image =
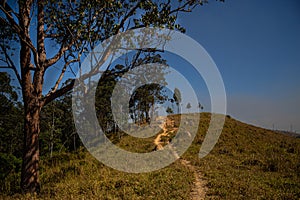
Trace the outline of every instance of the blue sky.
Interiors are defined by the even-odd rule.
[[[300,0],[294,0],[227,0],[223,3],[212,0],[207,4],[197,8],[192,12],[180,15],[178,20],[187,30],[186,34],[194,39],[203,46],[213,59],[222,75],[226,89],[228,105],[228,114],[242,121],[264,127],[271,128],[279,129],[290,130],[292,124],[292,129],[300,133],[300,36]],[[181,67],[174,66],[190,80],[200,100],[204,105],[205,110],[209,111],[210,105],[208,92],[201,77],[195,75],[195,71],[185,67],[185,62],[177,59],[175,64]],[[57,73],[57,69],[53,68],[52,72],[47,73],[48,80],[57,80],[53,75]],[[51,81],[45,83],[45,88],[49,88],[53,85]],[[197,101],[191,107],[196,108]]]
[[[194,10],[194,12],[180,16],[179,21],[187,30],[186,34],[193,38],[203,46],[213,59],[222,75],[226,89],[228,102],[228,114],[240,120],[263,127],[272,128],[274,123],[275,129],[279,129],[290,130],[292,124],[292,129],[300,133],[300,14],[300,1],[294,0],[266,0],[262,1],[254,0],[226,0],[225,3],[211,1],[207,4]]]

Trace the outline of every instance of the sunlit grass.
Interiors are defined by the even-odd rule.
[[[203,175],[206,180],[208,189],[206,199],[300,199],[300,140],[242,123],[226,116],[226,122],[221,137],[212,152],[200,161],[198,154],[207,130],[210,119],[210,114],[202,113],[198,133],[189,149],[182,157],[192,163]],[[95,159],[86,150],[82,149],[74,153],[66,153],[54,154],[53,158],[42,158],[41,165],[41,194],[33,198],[46,199],[151,199],[190,199],[190,194],[193,187],[194,176],[192,172],[178,161],[163,169],[149,173],[137,174],[124,173],[105,166]],[[155,136],[145,139],[128,136],[122,136],[117,145],[128,151],[141,153],[155,151],[155,146],[153,142]],[[19,193],[12,196],[0,196],[0,199],[32,199],[32,196],[24,196]],[[173,138],[174,134],[162,139],[166,142]],[[174,115],[175,125],[178,125],[178,120]]]

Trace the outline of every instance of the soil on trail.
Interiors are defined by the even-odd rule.
[[[195,166],[193,166],[189,161],[180,158],[176,151],[174,151],[174,154],[177,159],[180,159],[180,163],[186,167],[194,173],[195,180],[194,181],[194,186],[191,192],[191,199],[194,200],[201,200],[205,199],[206,192],[207,190],[206,183],[203,179],[203,176],[200,171],[197,171]],[[169,126],[167,129],[168,118],[166,118],[166,122],[163,123],[160,127],[162,128],[163,132],[163,133],[157,135],[157,136],[154,141],[154,143],[156,146],[156,150],[162,150],[166,144],[162,141],[162,137],[168,137],[170,133],[171,133],[178,130],[178,128],[172,127],[170,128]]]
[[[203,179],[201,172],[196,170],[195,166],[191,165],[189,161],[182,159],[180,160],[181,164],[182,164],[187,167],[192,171],[193,171],[195,179],[194,183],[194,187],[192,190],[191,195],[191,199],[194,200],[201,200],[205,199],[206,192],[207,190],[206,183]]]

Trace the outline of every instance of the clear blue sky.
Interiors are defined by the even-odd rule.
[[[218,67],[222,75],[226,89],[228,101],[228,114],[242,121],[261,126],[271,128],[274,123],[275,129],[290,130],[292,124],[292,129],[300,133],[300,1],[296,0],[259,0],[227,0],[223,3],[212,1],[188,14],[181,15],[179,21],[187,30],[186,34],[199,42],[207,51],[214,60]]]
[[[191,13],[185,13],[179,16],[179,21],[187,30],[186,34],[196,40],[206,49],[217,65],[222,75],[226,89],[228,101],[228,114],[242,121],[265,127],[270,128],[274,125],[276,129],[290,130],[292,124],[292,129],[300,133],[300,12],[300,0],[225,0],[225,3],[218,2],[211,0],[209,3],[197,8]],[[193,71],[183,69],[183,73],[197,86],[196,91],[205,108],[209,109],[209,95],[202,80],[199,80]],[[47,73],[49,80],[57,80],[53,76],[58,70],[53,68],[53,72]],[[45,83],[45,88],[50,88],[52,85],[51,81]],[[180,64],[184,62],[175,61]]]

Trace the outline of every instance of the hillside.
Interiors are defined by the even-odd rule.
[[[198,160],[195,156],[199,149],[200,144],[203,140],[203,134],[207,128],[209,115],[205,113],[201,121],[199,133],[193,144],[189,150],[183,157],[189,160],[201,170],[208,182],[208,189],[207,198],[228,199],[300,199],[300,140],[278,133],[268,130],[243,123],[227,117],[224,128],[217,144],[211,153],[202,160]]]
[[[137,174],[123,173],[105,166],[92,157],[85,149],[78,150],[76,154],[64,153],[56,154],[51,158],[43,158],[41,162],[41,171],[42,193],[35,198],[44,199],[162,199],[196,199],[197,190],[202,188],[205,193],[205,199],[300,199],[300,140],[275,132],[240,122],[227,116],[225,125],[221,136],[217,144],[211,153],[203,159],[198,159],[198,153],[210,121],[210,114],[202,113],[197,136],[188,150],[181,158],[171,165],[160,170],[149,173]],[[119,140],[115,140],[115,144],[129,151],[136,152],[149,152],[157,150],[159,141],[160,149],[173,137],[176,132],[162,135],[158,141],[154,142],[158,135],[168,131],[164,130],[157,135],[146,139],[137,139],[130,136],[124,136]],[[13,194],[9,196],[1,195],[0,199],[31,199],[32,197],[19,194]],[[18,175],[9,182],[4,183],[1,187],[13,187],[13,183],[17,183]],[[178,115],[168,117],[175,122],[175,126],[169,127],[173,132],[177,127]],[[18,191],[14,187],[9,191]],[[188,116],[193,118],[193,113]]]

